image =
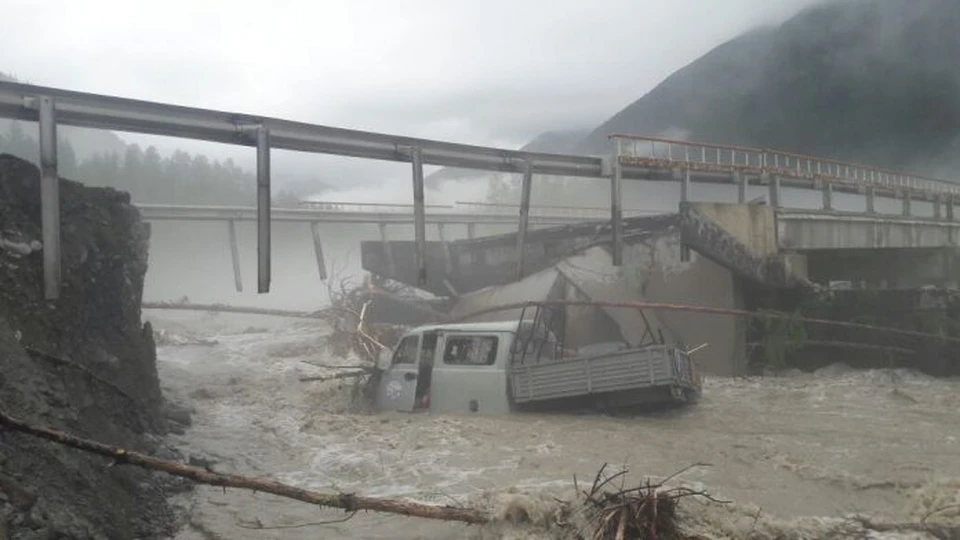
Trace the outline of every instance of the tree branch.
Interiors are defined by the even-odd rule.
[[[78,437],[46,427],[31,425],[0,410],[0,426],[67,446],[113,459],[115,464],[128,464],[146,469],[160,471],[207,485],[238,488],[264,492],[324,507],[343,509],[349,512],[372,511],[431,519],[479,524],[489,522],[490,516],[476,509],[443,506],[436,506],[406,501],[366,497],[344,493],[323,493],[296,487],[267,478],[253,478],[239,475],[218,473],[172,461]]]

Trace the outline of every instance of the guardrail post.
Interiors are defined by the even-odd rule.
[[[747,190],[748,184],[746,175],[738,171],[733,171],[733,181],[737,184],[738,188],[738,204],[746,204],[747,200]]]
[[[59,298],[61,283],[61,240],[59,184],[57,150],[57,131],[54,100],[47,96],[42,96],[38,99],[41,176],[40,186],[41,202],[41,219],[43,248],[43,270],[45,298],[51,300]]]
[[[325,258],[323,252],[321,238],[319,229],[320,223],[318,222],[311,222],[310,226],[314,247],[316,261],[320,280],[324,281],[328,278],[325,264]]]
[[[231,251],[231,257],[235,282],[235,288],[237,292],[243,292],[240,261],[238,244],[234,220],[227,220],[228,235]]]
[[[614,266],[622,266],[622,196],[621,192],[622,182],[622,168],[620,163],[621,141],[617,138],[614,142],[614,146],[611,175],[611,218],[612,240],[612,262]]]
[[[823,202],[823,210],[828,211],[833,211],[833,183],[827,180],[823,180],[822,192]]]
[[[258,240],[258,293],[269,293],[271,280],[271,175],[270,152],[270,137],[269,130],[263,126],[259,126],[256,131],[257,151],[257,199],[258,205],[257,218]]]
[[[867,186],[866,191],[866,213],[871,214],[875,213],[875,190],[874,186]]]
[[[517,280],[524,278],[524,254],[529,222],[530,203],[532,188],[532,166],[529,161],[525,161],[522,166],[522,173],[521,198],[519,214],[519,229],[516,242],[517,262]]]
[[[905,189],[903,193],[903,203],[902,212],[903,216],[908,217],[912,215],[911,203],[912,199],[912,194],[910,189]]]
[[[689,167],[687,167],[682,170],[681,187],[681,202],[688,202],[690,195],[690,188],[691,172]]]
[[[413,148],[410,153],[412,166],[413,180],[416,256],[418,272],[417,285],[424,285],[427,279],[425,207],[423,165],[422,160],[422,150],[418,148]]]

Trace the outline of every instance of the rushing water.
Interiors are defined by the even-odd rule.
[[[558,414],[527,414],[498,417],[352,413],[347,384],[299,382],[298,377],[326,372],[312,364],[350,363],[327,356],[323,344],[325,329],[321,323],[249,316],[166,312],[147,314],[162,335],[158,364],[167,394],[196,408],[191,429],[171,441],[189,454],[212,458],[218,471],[270,476],[303,487],[385,497],[407,497],[427,502],[477,504],[496,512],[521,506],[531,518],[552,511],[553,497],[573,498],[573,477],[589,482],[603,463],[632,470],[627,482],[637,483],[647,475],[663,477],[700,461],[711,465],[689,469],[679,480],[732,503],[723,505],[686,499],[681,505],[686,524],[713,538],[742,538],[747,536],[797,538],[845,538],[851,533],[840,525],[842,517],[854,514],[897,520],[931,520],[960,520],[960,380],[937,380],[905,370],[850,371],[836,365],[819,373],[757,379],[706,379],[702,402],[688,410],[627,418]],[[343,523],[302,526],[342,518],[344,514],[262,494],[202,487],[189,497],[192,525],[181,532],[180,539],[551,537],[548,531],[534,527],[482,528],[363,513]],[[876,535],[860,537],[905,539],[910,536]]]

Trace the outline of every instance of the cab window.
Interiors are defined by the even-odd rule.
[[[402,364],[407,365],[412,365],[416,364],[419,341],[419,335],[411,335],[403,338],[397,348],[391,365],[398,365]]]
[[[449,336],[446,340],[443,358],[443,363],[447,365],[472,366],[486,366],[493,365],[496,361],[498,346],[498,338],[494,336]]]

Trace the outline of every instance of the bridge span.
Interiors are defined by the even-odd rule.
[[[933,203],[935,217],[951,223],[960,186],[951,181],[778,150],[663,139],[629,134],[612,134],[610,152],[600,156],[582,156],[520,151],[337,128],[247,114],[186,107],[9,82],[0,82],[0,117],[39,122],[40,139],[41,195],[45,294],[49,298],[58,298],[60,288],[59,184],[57,162],[57,125],[67,125],[168,136],[253,147],[257,157],[257,197],[256,204],[258,293],[269,293],[271,278],[271,222],[276,211],[281,219],[299,220],[296,214],[271,208],[271,149],[280,149],[410,163],[412,168],[414,247],[418,284],[426,283],[427,257],[423,165],[433,165],[522,174],[520,204],[514,217],[518,223],[516,253],[522,268],[529,225],[549,218],[532,214],[530,196],[535,175],[604,179],[610,186],[611,201],[606,220],[611,226],[610,242],[614,267],[622,264],[624,214],[622,196],[623,180],[680,182],[682,203],[688,201],[692,183],[729,183],[737,188],[740,202],[745,203],[749,186],[763,186],[769,189],[769,204],[777,210],[782,206],[782,186],[822,190],[824,210],[833,211],[833,192],[864,194],[867,214],[874,214],[877,196],[892,196],[903,200],[903,216],[911,217],[911,200],[923,200]],[[180,210],[183,220],[186,212],[197,218],[223,211],[208,209]],[[174,209],[153,209],[153,219],[170,219]],[[372,219],[370,215],[350,219]],[[343,213],[335,219],[349,219]]]

